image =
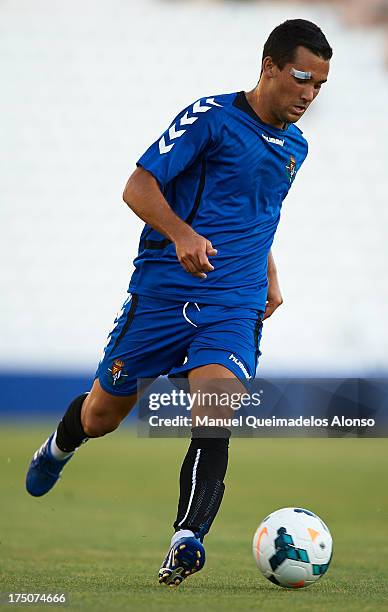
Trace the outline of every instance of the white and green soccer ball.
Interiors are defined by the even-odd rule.
[[[317,515],[310,511],[302,508],[283,508],[272,513],[264,519],[254,534],[253,543],[253,554],[258,567],[266,578],[277,585],[286,588],[300,588],[309,586],[319,580],[329,567],[332,555],[332,538],[328,528],[325,524]]]

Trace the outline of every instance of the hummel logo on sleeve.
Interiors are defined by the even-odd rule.
[[[183,136],[187,129],[177,129],[182,127],[192,125],[199,118],[197,113],[205,113],[212,109],[214,106],[221,107],[223,106],[219,104],[212,98],[207,98],[205,102],[201,104],[200,100],[194,103],[190,111],[190,117],[188,110],[180,120],[171,126],[168,131],[168,137],[169,141],[172,141]],[[174,147],[175,143],[167,144],[164,134],[159,141],[159,151],[161,155],[169,152]]]
[[[233,361],[242,371],[246,378],[248,379],[251,377],[250,376],[247,370],[242,362],[232,353],[229,355],[229,359]]]

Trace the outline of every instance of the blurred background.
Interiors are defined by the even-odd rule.
[[[0,158],[2,295],[1,304],[0,380],[2,395],[0,410],[9,417],[26,408],[63,412],[65,402],[88,388],[114,318],[125,298],[142,224],[121,200],[122,190],[140,155],[160,135],[180,109],[200,97],[253,88],[259,77],[262,48],[270,31],[287,18],[306,18],[321,26],[334,50],[331,75],[318,100],[299,124],[310,144],[310,155],[283,206],[282,219],[273,247],[285,303],[265,325],[258,376],[385,376],[388,371],[388,327],[386,322],[388,297],[388,245],[387,241],[388,145],[388,0],[340,0],[328,2],[246,1],[89,0],[60,2],[56,0],[0,0],[0,72],[2,76]]]

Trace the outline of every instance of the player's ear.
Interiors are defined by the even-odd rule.
[[[268,56],[264,58],[262,66],[262,72],[269,78],[273,78],[274,76],[274,72],[275,66],[273,61],[271,57],[269,56]]]

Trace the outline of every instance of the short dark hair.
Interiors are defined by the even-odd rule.
[[[263,54],[263,58],[270,56],[276,65],[281,69],[288,63],[291,63],[295,57],[297,47],[302,46],[308,49],[316,55],[326,60],[330,60],[333,54],[333,51],[321,29],[315,24],[309,21],[301,19],[295,19],[293,20],[288,20],[278,26],[273,30],[264,46]]]

